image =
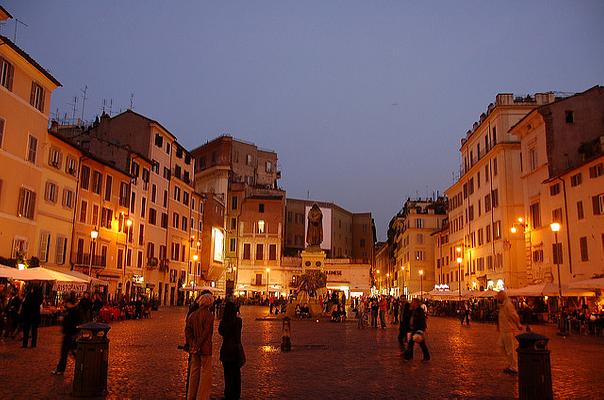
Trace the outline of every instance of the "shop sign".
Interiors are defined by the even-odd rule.
[[[328,270],[324,272],[326,273],[324,274],[329,275],[336,275],[340,276],[342,275],[342,271],[340,270]]]
[[[89,286],[85,283],[65,282],[55,282],[53,286],[53,291],[64,292],[72,292],[70,291],[79,292],[83,292],[87,290],[87,286]]]

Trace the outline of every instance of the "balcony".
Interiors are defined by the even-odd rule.
[[[159,263],[159,270],[163,272],[165,272],[169,270],[169,260],[167,259],[161,259]]]
[[[83,265],[87,266],[91,265],[91,257],[90,253],[72,253],[72,259],[76,265]],[[106,267],[106,256],[100,255],[92,255],[92,266],[97,267],[102,267],[102,268]]]

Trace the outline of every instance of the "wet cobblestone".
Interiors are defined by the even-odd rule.
[[[431,317],[428,321],[427,340],[433,359],[425,364],[418,349],[414,361],[406,362],[401,359],[394,326],[376,330],[369,328],[359,331],[354,323],[337,324],[324,321],[292,321],[292,352],[280,353],[281,322],[255,320],[267,313],[267,308],[243,307],[244,339],[247,363],[242,370],[242,398],[247,399],[442,399],[508,399],[517,397],[517,378],[503,374],[504,363],[496,343],[497,336],[494,325],[474,324],[470,327],[461,327],[457,320]],[[152,320],[114,322],[110,331],[109,399],[183,399],[185,394],[186,354],[176,348],[183,340],[185,308],[166,308],[153,314]],[[43,399],[70,398],[74,362],[70,359],[65,376],[59,377],[49,375],[57,362],[60,344],[60,327],[47,327],[40,330],[38,349],[21,349],[16,341],[0,342],[0,399]],[[556,336],[553,327],[537,326],[532,329],[549,337],[555,398],[596,399],[603,393],[604,338],[572,336],[566,339]],[[213,397],[222,398],[222,370],[218,357],[220,337],[216,331],[214,338],[214,364]]]

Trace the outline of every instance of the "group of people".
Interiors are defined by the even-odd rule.
[[[23,293],[22,293],[14,287],[4,288],[0,293],[0,336],[4,339],[15,339],[22,332],[22,347],[26,348],[29,346],[33,348],[37,347],[38,330],[41,320],[41,308],[43,301],[42,287],[36,285],[29,285]]]
[[[189,362],[189,372],[187,380],[187,400],[205,400],[210,398],[212,383],[212,349],[215,313],[215,305],[213,295],[209,292],[202,292],[189,309],[185,327],[186,349],[190,355]],[[239,307],[234,301],[227,299],[224,304],[218,330],[223,339],[220,351],[220,360],[223,366],[224,374],[224,398],[228,400],[240,398],[241,388],[241,374],[240,369],[245,363],[245,355],[241,341],[242,321],[238,315]]]

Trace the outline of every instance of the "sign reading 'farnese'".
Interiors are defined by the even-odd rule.
[[[340,270],[328,270],[323,272],[327,275],[337,275],[341,276],[342,275],[342,271]]]

